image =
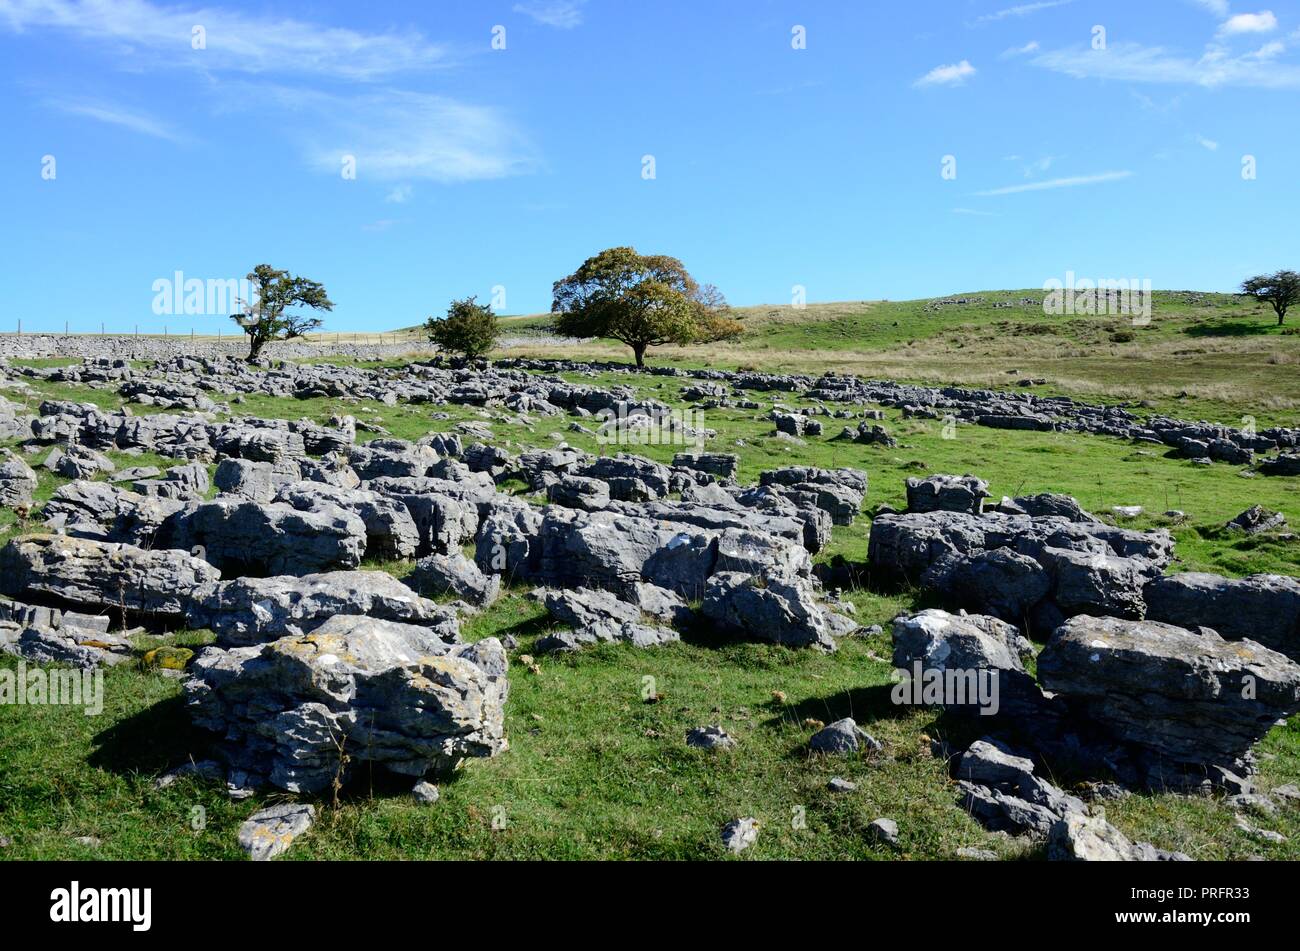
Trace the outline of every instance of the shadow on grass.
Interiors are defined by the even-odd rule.
[[[776,715],[765,721],[765,726],[778,727],[787,722],[801,723],[807,719],[815,719],[829,724],[848,717],[852,718],[860,725],[887,719],[892,719],[909,712],[911,708],[895,704],[891,698],[893,685],[885,684],[851,689],[823,697],[810,698],[795,704],[778,706]]]
[[[1187,327],[1183,331],[1187,336],[1196,337],[1236,337],[1260,335],[1265,335],[1277,332],[1277,325],[1275,321],[1271,323],[1252,321],[1222,321],[1214,323],[1198,324]]]
[[[524,650],[525,643],[530,643],[526,639],[538,637],[550,633],[560,625],[548,615],[543,614],[494,629],[482,635],[504,639],[507,635],[512,636],[520,643],[520,649]],[[475,636],[479,633],[474,631]]]
[[[190,760],[204,758],[214,736],[193,726],[183,697],[176,696],[161,701],[96,734],[93,739],[95,749],[87,759],[91,766],[121,775],[139,774],[156,775]]]

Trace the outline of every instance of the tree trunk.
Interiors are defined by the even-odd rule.
[[[256,362],[260,353],[266,342],[265,339],[254,335],[250,337],[250,350],[246,362],[251,364]]]
[[[646,344],[641,343],[632,345],[636,362],[636,366],[640,369],[644,369],[644,356],[647,346]]]

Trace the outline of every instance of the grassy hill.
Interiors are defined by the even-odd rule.
[[[1234,295],[1179,291],[1155,291],[1150,323],[1138,327],[1128,316],[1049,316],[1042,309],[1043,290],[1024,289],[965,293],[934,299],[756,306],[736,309],[747,330],[737,341],[701,346],[655,348],[648,356],[650,364],[752,368],[777,372],[845,372],[917,383],[1009,387],[1023,379],[1042,380],[1033,390],[1108,401],[1145,400],[1164,412],[1239,424],[1241,415],[1253,415],[1259,424],[1295,423],[1300,405],[1300,319],[1280,328],[1270,310]],[[503,318],[511,354],[630,360],[630,350],[614,341],[558,341],[546,335],[547,315]]]

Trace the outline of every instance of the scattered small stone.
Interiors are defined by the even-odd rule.
[[[241,825],[238,834],[238,843],[254,861],[270,860],[286,851],[297,837],[308,831],[313,823],[315,814],[314,806],[307,804],[283,804],[265,809],[255,813]]]
[[[1267,509],[1260,505],[1256,505],[1238,515],[1224,526],[1227,531],[1243,533],[1250,536],[1284,528],[1288,522],[1283,514]]]
[[[997,853],[991,850],[968,847],[959,847],[956,851],[956,855],[960,858],[976,861],[995,861],[999,859]]]
[[[722,750],[733,749],[736,745],[736,741],[719,726],[715,725],[694,728],[686,733],[686,744],[692,747],[713,750]]]
[[[437,802],[440,797],[439,787],[425,780],[421,780],[415,784],[412,790],[412,795],[418,803],[425,804],[432,804]]]
[[[102,843],[100,838],[93,836],[80,836],[74,837],[73,841],[80,845],[91,848],[99,848]]]
[[[1288,840],[1285,836],[1275,831],[1259,828],[1241,815],[1236,815],[1234,819],[1234,826],[1242,832],[1248,835],[1273,844],[1283,844]]]
[[[877,841],[896,849],[900,843],[897,823],[893,819],[881,817],[874,820],[868,825],[868,834]]]
[[[1227,805],[1236,810],[1253,812],[1262,815],[1271,816],[1275,814],[1277,810],[1276,804],[1267,796],[1250,793],[1230,796],[1224,801]]]
[[[858,788],[857,784],[849,780],[837,776],[832,778],[827,784],[827,788],[832,792],[841,793],[845,793],[854,791]]]
[[[1287,784],[1282,786],[1274,788],[1271,794],[1274,798],[1279,798],[1292,803],[1300,802],[1300,786],[1293,784]]]
[[[864,747],[870,751],[878,751],[883,747],[878,741],[859,728],[853,718],[844,718],[820,730],[809,740],[809,748],[815,752],[831,754],[853,753]]]
[[[739,854],[751,846],[756,842],[759,825],[758,821],[751,817],[747,817],[733,820],[725,825],[722,830],[722,839],[725,847],[735,854]]]

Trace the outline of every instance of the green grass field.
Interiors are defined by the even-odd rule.
[[[962,811],[942,762],[930,755],[930,738],[974,739],[971,726],[927,710],[900,709],[889,702],[889,619],[927,602],[912,591],[853,591],[859,623],[886,625],[883,636],[847,640],[830,656],[690,632],[679,645],[643,651],[616,645],[539,659],[540,674],[513,663],[507,717],[509,752],[465,766],[432,807],[415,805],[405,784],[361,770],[337,802],[321,799],[322,818],[285,858],[724,858],[718,830],[734,817],[753,815],[763,831],[744,859],[950,858],[960,846],[990,849],[1006,859],[1035,857],[1032,844],[986,832]],[[812,305],[805,311],[761,307],[746,315],[747,336],[712,356],[687,348],[651,352],[651,363],[846,370],[924,382],[961,381],[1011,385],[1021,376],[1045,377],[1038,391],[1137,401],[1182,416],[1298,424],[1296,373],[1300,336],[1278,333],[1273,318],[1228,297],[1188,303],[1185,295],[1157,295],[1156,320],[1133,341],[1113,343],[1105,326],[1054,325],[1044,332],[1041,308],[993,308],[991,302],[1035,293],[987,292],[988,304],[926,309],[924,302]],[[936,421],[904,420],[889,410],[884,424],[900,441],[894,450],[830,441],[838,426],[798,448],[775,439],[761,411],[706,410],[701,423],[719,432],[708,448],[740,454],[744,481],[780,465],[857,466],[870,474],[867,510],[882,502],[902,507],[904,477],[932,472],[976,473],[990,481],[993,495],[1067,491],[1099,515],[1116,505],[1142,505],[1147,513],[1127,525],[1169,527],[1178,540],[1176,570],[1300,573],[1300,548],[1295,541],[1237,539],[1222,533],[1222,523],[1256,502],[1300,519],[1300,479],[1243,477],[1238,466],[1197,467],[1158,448],[1106,438],[964,427],[945,440]],[[274,795],[233,803],[213,784],[187,778],[159,791],[153,781],[170,767],[206,756],[207,738],[190,729],[176,680],[125,664],[105,675],[106,711],[95,718],[70,708],[0,706],[0,835],[10,840],[0,858],[238,858],[237,825]],[[1231,811],[1216,799],[1136,794],[1107,808],[1107,817],[1130,836],[1203,859],[1300,859],[1300,808],[1254,821],[1289,837],[1286,844],[1261,843],[1234,828]],[[402,406],[250,396],[240,414],[323,420],[343,410],[407,439],[483,416],[468,406]],[[526,654],[550,622],[518,589],[464,626],[469,639],[512,632]],[[876,756],[827,759],[807,755],[808,718],[828,722],[849,714],[886,745]],[[557,443],[609,451],[559,417],[524,425],[493,423],[497,439],[513,450]],[[1261,788],[1300,781],[1300,725],[1275,728],[1262,745]],[[672,403],[688,380],[609,373],[576,381],[627,385]],[[865,513],[817,558],[864,559],[870,518]],[[687,729],[718,723],[739,740],[736,750],[718,754],[686,747]],[[111,391],[33,382],[33,395],[121,404]],[[871,842],[865,827],[881,815],[899,822],[901,854]],[[666,462],[680,446],[620,446]],[[626,360],[625,349],[583,343],[579,353]],[[859,783],[852,794],[827,792],[832,775]],[[0,537],[24,530],[11,512],[2,512]],[[197,646],[207,632],[174,632],[169,641]],[[47,499],[62,480],[43,474],[39,497]],[[163,464],[163,459],[117,456],[119,464]],[[754,395],[767,406],[772,398],[799,405],[789,394]],[[645,702],[646,678],[652,678],[659,702]],[[1160,514],[1172,508],[1188,514],[1173,525]],[[403,575],[409,564],[372,565]],[[554,352],[541,337],[531,355]]]

